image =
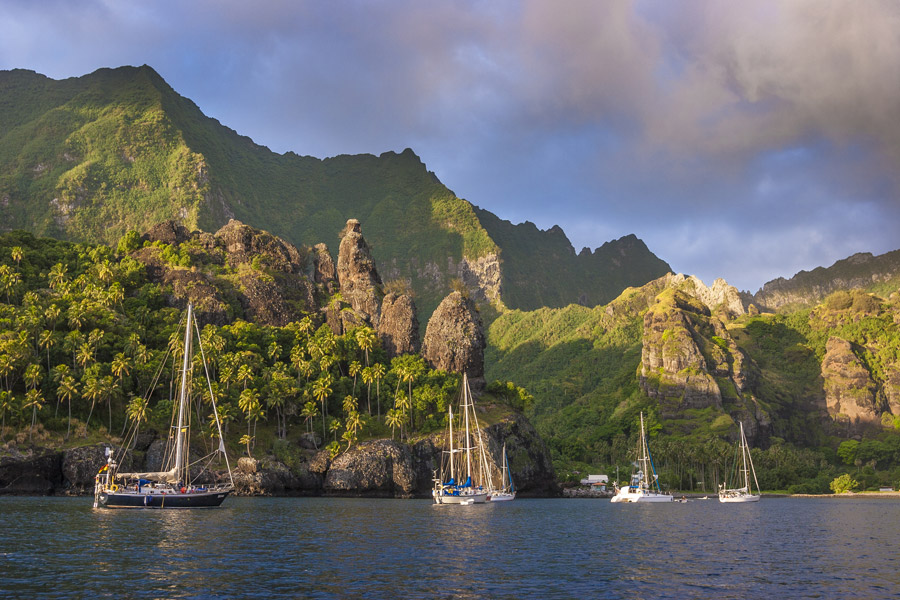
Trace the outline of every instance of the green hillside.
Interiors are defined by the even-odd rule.
[[[900,405],[893,404],[900,382],[900,304],[895,293],[889,300],[858,291],[834,293],[816,307],[787,314],[744,315],[725,324],[730,335],[760,372],[750,391],[768,423],[768,433],[754,453],[763,489],[791,489],[796,492],[827,492],[831,479],[848,470],[866,487],[900,484]],[[639,411],[649,418],[657,460],[665,482],[678,489],[711,489],[710,478],[720,481],[731,455],[739,407],[724,396],[721,409],[683,409],[677,418],[661,418],[659,404],[644,393],[639,385],[644,315],[662,289],[661,281],[627,290],[610,304],[590,309],[579,306],[531,311],[507,311],[489,325],[486,378],[515,381],[534,395],[527,414],[551,447],[558,473],[615,471],[616,465],[630,471]],[[858,430],[825,415],[825,394],[821,372],[826,343],[832,335],[850,341],[877,390],[874,401],[884,408],[881,425]]]
[[[421,315],[428,316],[462,273],[447,266],[488,256],[496,257],[503,271],[503,301],[510,307],[560,306],[577,301],[588,305],[614,297],[626,283],[639,285],[669,270],[640,242],[628,245],[634,252],[616,255],[614,268],[602,251],[577,261],[571,246],[559,228],[540,233],[532,226],[513,226],[457,197],[432,174],[412,151],[321,159],[289,153],[278,155],[204,115],[194,103],[176,93],[152,68],[146,66],[99,70],[84,77],[55,81],[30,71],[0,71],[0,210],[6,230],[22,229],[61,239],[113,244],[129,230],[143,231],[166,219],[177,219],[190,229],[216,230],[233,218],[266,230],[300,246],[326,242],[335,254],[339,233],[348,218],[359,218],[385,281],[404,280],[414,289]]]

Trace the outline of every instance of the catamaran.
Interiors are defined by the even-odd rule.
[[[435,472],[433,495],[434,504],[459,504],[463,505],[487,502],[493,487],[484,446],[467,377],[464,372],[461,390],[459,423],[454,433],[454,418],[452,404],[448,410],[449,418],[448,449],[443,452],[440,472]]]
[[[638,450],[639,459],[636,464],[637,471],[632,474],[629,486],[617,490],[611,501],[615,503],[624,502],[673,502],[673,495],[662,493],[658,481],[658,477],[650,453],[644,430],[643,414],[641,412],[640,417],[641,432]]]
[[[152,472],[120,472],[120,467],[137,434],[137,420],[132,427],[120,452],[113,454],[107,447],[107,461],[95,478],[94,508],[179,508],[218,507],[234,489],[234,482],[230,465],[225,449],[222,429],[197,326],[193,317],[192,304],[187,307],[179,399],[174,408],[172,433],[166,448],[163,470]],[[190,395],[193,366],[193,335],[196,331],[209,393],[212,400],[213,414],[218,434],[218,448],[192,465],[189,460],[191,418]],[[229,481],[210,485],[201,484],[191,478],[191,474],[201,462],[207,461],[207,467],[219,454],[224,455]]]
[[[740,443],[741,465],[738,471],[738,481],[744,485],[738,488],[725,489],[725,483],[720,485],[719,497],[719,501],[725,503],[757,502],[761,499],[759,487],[746,438],[744,432],[742,423],[740,423]],[[750,483],[750,476],[751,472],[753,477],[753,481],[756,485],[757,492],[754,496]]]
[[[501,482],[501,488],[497,490],[493,490],[490,494],[489,498],[491,502],[509,501],[514,500],[516,494],[510,471],[506,450],[506,444],[504,443],[502,451]]]

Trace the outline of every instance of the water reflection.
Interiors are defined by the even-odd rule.
[[[339,598],[452,598],[705,597],[728,598],[799,597],[886,597],[900,590],[897,560],[892,549],[900,533],[900,503],[891,500],[765,499],[758,504],[722,505],[714,500],[668,505],[615,505],[599,500],[518,500],[500,505],[436,506],[427,501],[328,499],[230,499],[221,509],[193,511],[91,510],[89,498],[0,498],[0,597],[259,598],[286,597]]]

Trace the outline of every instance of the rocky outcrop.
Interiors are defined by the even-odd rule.
[[[485,429],[485,441],[490,459],[493,463],[492,477],[495,482],[501,481],[502,449],[506,443],[507,457],[515,486],[520,496],[545,497],[559,496],[560,492],[552,462],[550,452],[530,422],[520,414],[516,413]]]
[[[327,294],[332,294],[336,291],[337,285],[337,277],[334,263],[325,243],[319,243],[314,246],[312,250],[313,260],[313,269],[312,278],[315,283],[323,286]]]
[[[697,330],[702,318],[709,319],[709,309],[682,292],[672,291],[660,295],[660,300],[644,314],[640,385],[647,395],[658,400],[664,412],[674,415],[677,411],[690,408],[722,407],[722,396],[719,387],[707,367],[707,362],[697,342],[699,337]]]
[[[826,404],[828,412],[836,421],[853,425],[879,424],[881,411],[876,403],[876,387],[868,371],[855,353],[849,341],[836,337],[830,337],[826,345],[826,353],[822,361],[821,370],[825,391]]]
[[[476,259],[462,258],[455,269],[458,275],[475,300],[490,302],[500,301],[502,292],[502,276],[501,265],[498,255],[491,253]],[[449,258],[449,272],[453,273],[454,269],[452,258]]]
[[[368,315],[362,314],[356,311],[347,303],[334,298],[326,307],[322,309],[325,318],[325,322],[336,336],[342,335],[346,332],[358,327],[365,326],[368,324]]]
[[[382,282],[367,244],[362,235],[359,221],[351,218],[347,222],[340,245],[337,267],[337,274],[342,298],[351,305],[353,309],[369,318],[372,324],[377,326],[380,315],[380,303],[383,296]]]
[[[719,314],[730,319],[746,312],[743,298],[740,292],[721,278],[716,279],[711,287],[707,287],[697,276],[686,276],[681,273],[667,276],[667,285],[680,290],[699,300],[714,314]]]
[[[264,231],[253,228],[233,219],[216,233],[190,232],[172,220],[158,225],[143,235],[146,241],[163,241],[173,248],[162,248],[150,245],[134,251],[131,256],[144,265],[149,279],[172,291],[166,298],[168,305],[183,309],[188,302],[193,302],[199,322],[223,326],[240,317],[265,325],[283,326],[302,317],[304,312],[314,312],[318,305],[316,290],[307,272],[313,270],[321,280],[323,291],[333,287],[333,267],[330,280],[327,262],[321,253],[316,253],[316,261],[311,261],[307,249],[300,249]],[[237,282],[233,277],[216,275],[227,268],[237,273]],[[308,263],[316,262],[316,269],[311,269]]]
[[[685,410],[712,408],[730,415],[733,420],[742,422],[748,438],[753,443],[764,443],[771,433],[771,419],[756,400],[754,391],[759,379],[759,369],[753,361],[737,344],[720,318],[711,314],[708,306],[679,285],[667,286],[643,315],[642,354],[639,376],[640,386],[648,396],[658,400],[663,418],[681,418]],[[716,302],[717,314],[727,319],[722,302]]]
[[[381,310],[381,317],[377,332],[383,347],[389,358],[409,353],[415,353],[419,351],[419,325],[414,301],[410,296],[390,293],[383,298]]]
[[[409,498],[418,494],[416,468],[410,446],[389,440],[377,440],[360,444],[349,451],[338,456],[331,464],[324,481],[324,493],[334,495],[346,495],[376,497],[392,497]]]
[[[474,303],[459,292],[453,292],[442,301],[429,320],[422,348],[422,354],[426,361],[434,368],[457,373],[467,373],[474,390],[484,386],[484,351],[486,343],[481,317]]]
[[[317,495],[321,489],[321,478],[311,473],[306,469],[300,469],[296,472],[281,462],[270,458],[259,460],[248,457],[241,457],[236,464],[233,474],[236,495],[251,496],[312,495]]]
[[[214,235],[217,241],[223,245],[227,254],[228,262],[234,266],[249,263],[255,260],[269,268],[289,273],[302,273],[306,264],[306,256],[299,251],[295,246],[265,231],[248,226],[237,220],[231,219],[228,223],[217,231]]]
[[[189,240],[191,235],[187,228],[173,220],[168,220],[154,226],[141,236],[141,240],[153,243],[158,241],[170,245],[183,243]]]
[[[894,416],[900,415],[900,366],[896,365],[891,365],[886,370],[885,378],[882,389],[887,405],[887,410]]]
[[[49,452],[35,456],[22,455],[6,457],[0,460],[0,494],[43,495],[49,495],[64,488],[64,479],[62,473],[63,452]]]

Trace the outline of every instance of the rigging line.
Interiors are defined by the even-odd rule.
[[[198,347],[200,348],[201,356],[210,396],[219,435],[220,444],[224,449],[224,441],[223,434],[215,400],[215,396],[212,387],[210,374],[205,356],[205,352],[200,334],[199,327],[195,319],[194,325],[197,335]],[[234,486],[234,481],[227,452],[223,452],[225,460],[232,486]]]

